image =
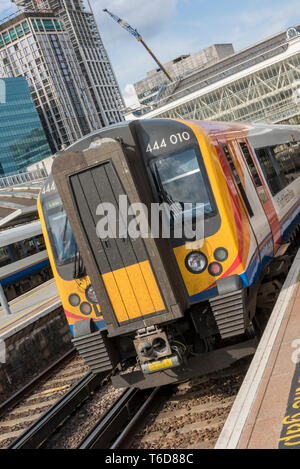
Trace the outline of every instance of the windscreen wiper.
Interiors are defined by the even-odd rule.
[[[74,264],[73,277],[75,279],[81,278],[86,275],[86,270],[83,262],[82,257],[78,248],[77,246],[76,248],[74,260]]]

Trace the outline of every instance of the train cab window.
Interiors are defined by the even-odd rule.
[[[281,176],[280,178],[280,172],[277,165],[275,160],[271,157],[270,153],[267,148],[262,148],[260,149],[256,149],[256,153],[261,166],[268,184],[273,195],[275,195],[281,190],[282,190],[285,185]]]
[[[45,250],[46,248],[44,239],[43,235],[38,235],[34,237],[36,238],[35,239],[38,247],[40,251]]]
[[[53,248],[53,254],[57,265],[62,266],[66,264],[73,264],[77,251],[78,251],[74,236],[68,219],[63,207],[61,201],[58,197],[56,198],[45,202],[45,214],[46,222],[48,227],[51,244]]]
[[[9,253],[6,247],[1,247],[0,250],[0,268],[5,266],[11,263],[11,259],[10,258]]]
[[[23,241],[23,244],[27,254],[29,256],[37,253],[38,251],[37,247],[33,239],[27,239]]]
[[[254,214],[250,204],[244,188],[237,171],[233,161],[231,155],[227,146],[223,144],[222,147],[224,151],[227,160],[234,177],[235,181],[237,185],[247,210],[250,217],[252,217]]]
[[[162,198],[171,204],[176,202],[183,203],[203,204],[203,210],[204,214],[211,214],[215,211],[213,203],[209,181],[206,174],[205,167],[201,168],[194,148],[190,148],[175,152],[159,159],[155,159],[152,165],[152,169],[161,191]]]

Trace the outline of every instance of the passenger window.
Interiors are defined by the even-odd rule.
[[[280,169],[280,173],[283,173],[288,184],[298,177],[299,173],[300,165],[300,148],[296,142],[296,145],[289,143],[285,143],[274,146],[270,148],[272,156],[276,161]]]
[[[13,258],[15,262],[26,257],[24,252],[21,246],[21,243],[19,242],[11,244],[8,246],[12,254]]]
[[[296,142],[292,142],[289,147],[290,153],[295,165],[297,178],[300,174],[300,141]]]
[[[229,165],[234,177],[236,183],[239,189],[240,193],[248,212],[251,218],[254,214],[252,209],[245,191],[240,179],[240,178],[236,169],[229,151],[227,146],[226,145],[222,145],[223,149]]]
[[[39,250],[41,251],[46,249],[45,243],[43,235],[39,235],[35,237]]]
[[[11,260],[8,251],[6,247],[1,247],[0,250],[0,268],[5,266],[11,263]]]
[[[23,242],[27,255],[32,255],[37,253],[38,251],[37,247],[34,241],[34,239],[27,239],[23,241]]]
[[[256,149],[256,153],[258,157],[260,163],[268,184],[273,195],[276,195],[279,191],[283,189],[284,185],[281,178],[279,176],[279,170],[275,171],[277,166],[274,159],[272,162],[271,156],[267,148],[262,148],[260,149]]]
[[[268,197],[263,186],[261,179],[258,173],[252,158],[249,151],[247,144],[244,142],[242,142],[239,144],[242,151],[246,160],[248,167],[252,175],[261,202],[266,202],[268,199]]]

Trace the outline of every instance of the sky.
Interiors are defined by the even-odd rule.
[[[132,105],[137,101],[132,84],[144,78],[147,71],[156,68],[156,64],[140,43],[102,10],[106,8],[126,21],[140,33],[146,43],[162,63],[166,62],[182,54],[194,53],[215,43],[232,43],[236,52],[250,45],[300,22],[300,0],[241,0],[90,0],[104,45],[111,60],[114,71],[127,105]],[[0,19],[12,13],[17,9],[9,0],[0,0]]]

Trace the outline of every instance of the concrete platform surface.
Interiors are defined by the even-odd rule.
[[[54,279],[51,279],[43,284],[13,300],[9,304],[12,314],[8,315],[0,308],[0,339],[3,335],[7,335],[8,331],[13,330],[15,332],[21,328],[34,320],[42,314],[49,312],[49,308],[51,309],[59,307],[61,304],[60,300]]]

